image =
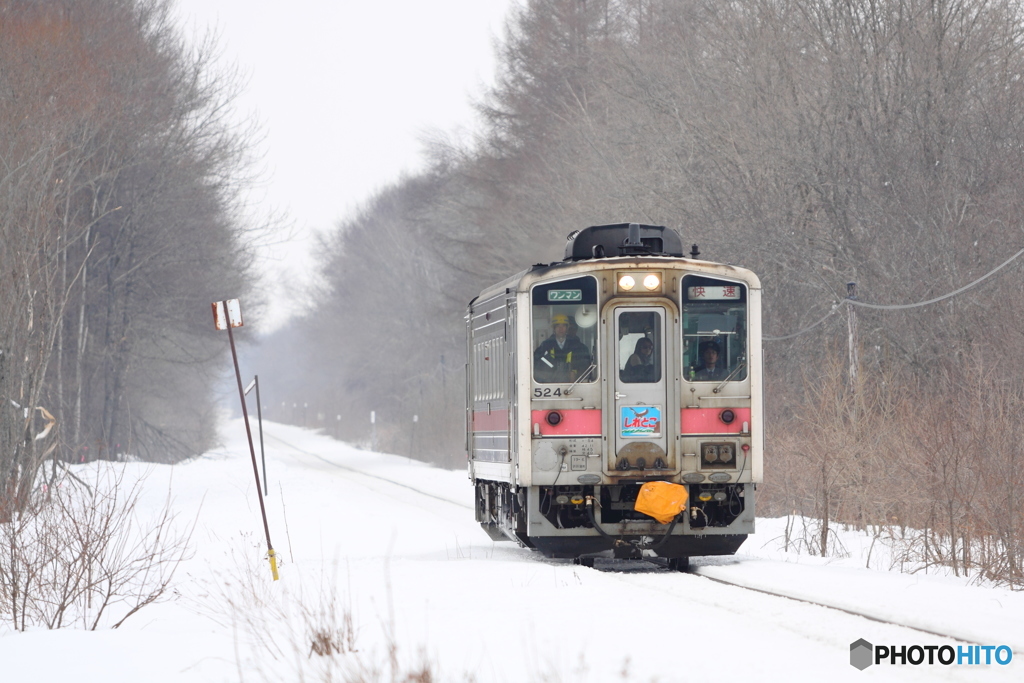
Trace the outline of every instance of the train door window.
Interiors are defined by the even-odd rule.
[[[539,383],[589,383],[597,380],[598,373],[596,368],[598,319],[597,282],[594,277],[586,276],[567,280],[536,285],[532,291],[533,364],[535,381]]]
[[[682,281],[682,323],[684,376],[690,381],[742,381],[747,375],[747,292],[744,284],[687,274]]]
[[[618,364],[620,380],[625,383],[660,383],[662,372],[661,315],[655,311],[637,311],[629,312],[623,311],[619,313],[618,340]]]

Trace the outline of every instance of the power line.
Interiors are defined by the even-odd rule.
[[[831,310],[822,318],[810,326],[792,334],[781,336],[762,336],[763,341],[777,341],[789,339],[808,333],[823,323],[838,311],[841,304],[851,305],[880,310],[904,310],[928,305],[948,299],[963,293],[978,285],[994,275],[1019,257],[1024,253],[1024,247],[1001,264],[981,277],[958,289],[938,297],[924,301],[910,304],[895,304],[889,305],[868,303],[849,298],[844,299],[838,302],[833,302]]]
[[[830,311],[822,318],[808,327],[792,334],[781,336],[762,336],[762,341],[778,341],[793,338],[804,334],[814,329],[823,323],[839,310],[839,303],[834,303]]]
[[[896,310],[913,308],[927,305],[947,299],[967,291],[992,276],[1024,253],[1024,249],[1021,249],[1012,256],[990,272],[965,286],[947,294],[925,301],[911,304],[893,305],[872,304],[849,299],[843,300],[852,305],[883,310]]]

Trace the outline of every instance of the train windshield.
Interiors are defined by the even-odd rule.
[[[598,373],[594,364],[597,357],[597,283],[595,278],[588,276],[552,283],[539,284],[532,289],[533,364],[535,381],[539,383],[588,383],[596,381]]]
[[[659,312],[651,310],[645,311],[626,311],[619,309],[618,316],[619,376],[622,383],[656,383],[661,381],[662,373],[661,365],[662,351],[661,316]]]
[[[683,359],[684,375],[689,381],[706,382],[738,381],[747,378],[747,290],[743,284],[699,276],[689,275],[682,279],[682,309]]]

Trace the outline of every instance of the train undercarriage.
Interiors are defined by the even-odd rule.
[[[548,557],[576,559],[579,563],[592,566],[594,557],[603,554],[624,559],[636,559],[651,555],[668,559],[669,568],[686,570],[690,556],[733,555],[753,528],[752,484],[688,484],[691,505],[669,524],[661,524],[634,509],[636,498],[643,481],[623,481],[610,485],[584,485],[512,487],[508,483],[477,480],[475,507],[477,521],[494,541],[512,540],[524,547],[535,549]]]

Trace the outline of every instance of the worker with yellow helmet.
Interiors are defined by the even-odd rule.
[[[556,313],[551,318],[552,334],[538,346],[534,353],[534,372],[536,381],[547,383],[573,382],[591,365],[591,352],[574,334],[570,334],[570,317],[564,314]]]

